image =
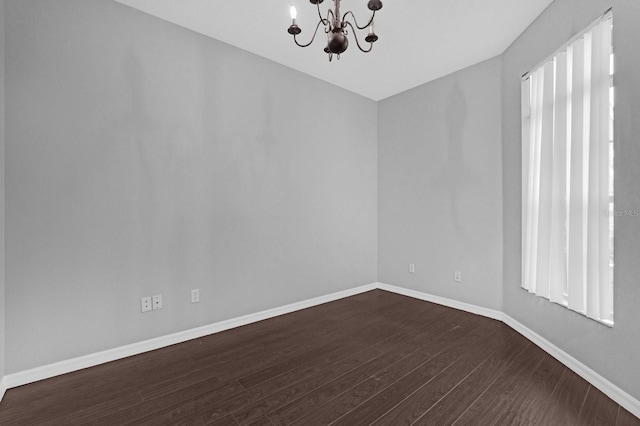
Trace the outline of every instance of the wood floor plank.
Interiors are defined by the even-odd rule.
[[[402,401],[376,420],[375,424],[408,424],[450,424],[476,399],[479,394],[495,380],[495,376],[513,360],[529,342],[518,337],[515,332],[507,328],[503,328],[475,347],[473,351],[469,351],[451,367],[416,389]],[[463,384],[467,381],[471,381],[470,387]],[[456,402],[457,397],[461,399],[460,404]],[[451,395],[450,400],[446,397]]]
[[[497,380],[499,380],[506,369],[532,345],[528,341],[518,334],[512,338],[504,337],[509,340],[502,343],[494,352],[490,354],[488,359],[460,382],[430,408],[413,424],[418,425],[447,424],[453,424],[464,411]]]
[[[524,380],[520,385],[521,389],[514,399],[508,410],[495,413],[494,421],[490,425],[523,424],[521,425],[531,424],[532,425],[541,424],[541,417],[553,402],[552,393],[556,388],[566,368],[551,356],[547,356],[535,369],[532,375]]]
[[[583,379],[570,371],[566,369],[557,387],[552,394],[553,402],[543,414],[541,420],[542,424],[553,425],[579,425],[579,414],[583,407],[590,385]]]
[[[190,412],[188,402],[205,392],[223,399],[228,395],[242,392],[245,388],[236,381],[219,384],[216,380],[212,383],[203,381],[193,385],[171,393],[169,399],[165,395],[155,398],[145,399],[142,393],[137,403],[128,405],[122,404],[117,407],[110,407],[112,403],[95,407],[89,407],[74,413],[70,413],[64,416],[57,416],[55,420],[61,424],[71,424],[75,421],[89,421],[100,417],[102,424],[139,424],[144,423],[144,419],[150,421],[156,414],[166,411],[166,401],[184,401],[172,420],[188,417]]]
[[[263,416],[261,416],[250,423],[248,426],[273,426],[272,424],[267,417]]]
[[[428,322],[425,331],[416,334],[415,330],[409,329],[386,339],[356,356],[347,358],[334,368],[309,377],[303,382],[284,387],[279,391],[266,398],[244,407],[233,414],[241,424],[252,416],[266,414],[274,424],[277,415],[270,412],[303,399],[307,410],[310,404],[319,404],[338,387],[349,387],[352,383],[361,381],[378,371],[402,358],[417,348],[423,341],[441,330],[443,332],[455,326],[451,321]],[[296,410],[306,410],[299,406]]]
[[[534,425],[597,424],[640,425],[639,420],[501,322],[381,290],[376,290],[156,350],[8,390],[0,404],[0,424],[29,426],[120,425],[308,426],[333,424],[337,425],[425,423],[434,424],[530,424]]]
[[[268,382],[263,386],[257,385],[248,389],[243,385],[239,392],[222,394],[217,390],[203,392],[187,400],[180,396],[174,394],[166,396],[163,400],[165,406],[162,410],[149,413],[148,417],[157,419],[160,424],[165,423],[170,424],[177,415],[182,416],[188,415],[200,418],[207,418],[213,416],[224,416],[273,392],[274,382]],[[284,357],[278,364],[278,375],[285,375],[284,379],[279,377],[278,382],[286,383],[287,378],[293,378],[298,374],[302,375],[306,374],[305,366],[309,369],[319,368],[316,363],[324,354],[321,347],[329,347],[333,352],[345,347],[357,347],[362,341],[351,337],[328,344],[317,341],[314,347],[309,348],[298,357]],[[309,362],[299,365],[304,357],[312,357]]]
[[[578,423],[585,426],[606,425],[615,425],[618,413],[619,405],[609,398],[599,390],[591,385],[588,390],[587,396],[579,416]]]
[[[316,351],[316,358],[312,358],[305,363],[293,365],[309,365],[307,369],[299,367],[293,368],[288,364],[283,367],[290,368],[287,374],[276,371],[272,376],[273,380],[267,380],[263,377],[262,385],[255,385],[240,393],[220,401],[213,405],[206,401],[211,401],[211,396],[207,394],[201,396],[192,405],[197,410],[190,414],[201,420],[214,415],[219,416],[236,411],[267,398],[267,400],[262,402],[268,405],[277,404],[284,400],[273,397],[270,395],[279,388],[284,387],[289,383],[294,382],[318,369],[318,357],[327,359],[326,345],[321,345],[324,349]],[[375,327],[371,328],[371,321],[379,321],[381,317],[377,316],[369,322],[369,329],[364,333],[358,331],[356,335],[346,337],[337,345],[344,352],[350,345],[354,345],[354,351],[358,346],[366,348],[361,339],[370,340],[370,344],[377,343],[380,339],[393,338],[392,336],[388,337],[388,333],[394,334],[398,329],[397,324],[387,324],[383,321]],[[162,418],[165,414],[159,413],[154,413],[155,418]],[[415,305],[415,308],[422,312],[424,306]],[[412,311],[407,309],[404,315],[409,315]],[[254,416],[262,412],[251,411]],[[168,418],[173,418],[171,412],[167,413]],[[321,363],[329,365],[329,361]],[[178,407],[180,411],[185,407]],[[336,361],[330,358],[331,362]],[[284,398],[281,394],[280,398]]]
[[[275,426],[289,424],[311,412],[320,406],[377,374],[384,374],[386,370],[405,359],[429,343],[429,348],[441,347],[436,343],[438,338],[459,327],[457,321],[451,322],[445,320],[434,323],[422,334],[415,335],[401,344],[397,344],[371,361],[360,365],[349,370],[344,374],[336,377],[326,383],[274,410],[270,410],[267,416]]]
[[[275,358],[267,358],[269,362],[263,360],[249,364],[246,368],[243,362],[236,360],[227,370],[221,371],[212,366],[205,374],[200,374],[201,368],[195,365],[190,365],[191,368],[187,368],[188,374],[179,374],[178,369],[184,371],[186,366],[177,364],[170,370],[172,375],[165,379],[151,375],[137,379],[145,383],[145,389],[136,405],[142,405],[144,410],[136,406],[129,410],[121,409],[117,412],[111,413],[108,417],[114,421],[125,418],[130,420],[134,419],[133,414],[137,416],[146,411],[151,415],[156,414],[158,408],[164,409],[167,407],[162,403],[169,399],[175,401],[176,394],[180,394],[179,400],[184,401],[187,396],[204,385],[208,385],[211,390],[207,391],[218,396],[227,395],[231,392],[242,392],[245,388],[234,379],[243,372],[256,370],[263,365],[275,362]],[[108,400],[99,404],[99,407],[91,403],[87,408],[87,415],[94,416],[105,410],[114,409],[109,407],[110,403]],[[59,413],[58,417],[60,421],[65,421],[71,416],[78,418],[83,412],[75,409],[64,416]],[[178,388],[166,386],[171,381],[175,382],[177,377],[181,377]],[[171,395],[163,400],[155,401],[163,396],[172,388]],[[283,360],[287,360],[291,354],[281,355]],[[317,340],[310,343],[314,346],[319,344]],[[167,375],[168,371],[164,370],[163,375]],[[190,391],[184,392],[185,387]],[[197,377],[197,381],[192,380]],[[189,386],[184,385],[189,382]]]
[[[350,337],[339,337],[343,333],[351,332],[360,334],[361,330],[366,330],[369,326],[355,322],[347,327],[337,325],[327,329],[323,335],[316,335],[311,339],[298,339],[303,345],[296,345],[294,340],[286,345],[290,346],[288,353],[279,352],[266,348],[265,353],[240,357],[225,363],[222,371],[217,364],[205,366],[202,372],[198,369],[189,372],[189,377],[183,377],[181,383],[193,377],[199,381],[190,383],[192,387],[206,380],[212,385],[211,390],[194,396],[191,392],[183,392],[180,388],[164,395],[160,395],[151,403],[144,403],[145,407],[140,410],[135,409],[112,414],[109,420],[118,421],[125,416],[129,416],[134,412],[133,417],[128,417],[130,423],[143,419],[142,415],[151,416],[157,416],[174,407],[177,413],[186,413],[185,408],[190,406],[195,410],[201,410],[203,406],[193,399],[204,395],[206,400],[214,399],[219,400],[225,400],[232,396],[241,393],[247,388],[243,387],[237,392],[221,393],[221,387],[229,380],[238,380],[248,375],[268,369],[272,366],[284,365],[289,367],[301,353],[308,353],[316,351],[318,347],[326,347],[331,345],[338,352],[342,351],[346,346],[343,340],[347,339],[351,341],[349,344],[357,345],[359,341]],[[328,337],[329,341],[322,340],[321,337]],[[335,333],[337,329],[341,330],[340,334]],[[295,336],[295,332],[291,331],[290,335]],[[160,411],[153,407],[160,406]],[[262,359],[256,362],[255,357]],[[185,406],[180,405],[188,400]],[[169,415],[170,419],[174,419],[173,415]],[[298,349],[294,352],[291,347]],[[265,364],[262,360],[268,360]]]
[[[385,324],[379,323],[374,333],[370,333],[370,330],[364,330],[356,335],[334,340],[327,340],[326,343],[309,345],[309,350],[300,353],[296,356],[279,363],[274,364],[268,367],[243,376],[239,381],[248,389],[277,377],[285,375],[291,372],[292,365],[299,366],[304,366],[308,365],[310,370],[318,369],[318,362],[322,365],[329,364],[343,357],[345,352],[357,351],[364,346],[368,346],[373,342],[379,339],[384,340],[397,335],[402,335],[401,331],[396,327],[389,327]],[[287,380],[294,380],[294,377]]]
[[[296,341],[311,339],[329,332],[345,323],[349,323],[366,313],[371,313],[372,305],[386,309],[391,309],[395,306],[406,301],[401,298],[395,298],[383,299],[367,292],[371,300],[366,304],[362,299],[363,295],[358,295],[272,318],[204,337],[199,339],[203,343],[201,352],[192,354],[193,360],[204,365],[213,362],[221,362],[235,360],[241,357],[245,358],[250,354],[260,354],[267,350],[282,348],[289,339]]]
[[[238,426],[237,422],[232,415],[228,415],[219,419],[213,420],[205,424],[208,426]],[[179,426],[193,425],[193,423],[189,421],[185,421],[187,422],[175,423]],[[268,423],[262,423],[262,425],[268,426]],[[260,423],[259,423],[254,426],[260,426]]]
[[[465,354],[476,350],[484,340],[497,332],[496,328],[501,326],[496,323],[483,323],[481,327],[475,330],[465,343],[456,345],[433,358],[397,381],[380,393],[335,421],[333,424],[346,426],[364,424],[370,424],[383,415],[419,388],[461,360],[460,369],[455,369],[465,376],[468,372],[464,368],[470,368],[473,363],[469,357],[465,358]]]
[[[529,380],[533,373],[548,355],[538,347],[534,345],[530,345],[526,351],[488,388],[480,395],[454,423],[457,425],[464,425],[473,426],[478,424],[487,425],[491,424],[497,416],[504,414],[509,410],[518,394],[523,390],[522,384]]]
[[[339,371],[330,371],[331,377],[325,377],[317,375],[307,380],[302,381],[267,396],[253,403],[240,408],[234,412],[234,417],[236,417],[240,425],[250,423],[255,417],[265,416],[271,419],[268,413],[289,403],[305,396],[318,387],[321,387],[331,380],[335,375],[349,371],[346,368]],[[356,374],[360,373],[360,377],[383,368],[394,360],[398,358],[397,353],[387,353],[378,357],[359,367]],[[313,400],[304,399],[313,403]]]
[[[616,426],[640,426],[640,418],[635,417],[635,416],[625,409],[619,406],[619,410],[616,422]]]
[[[449,331],[425,341],[423,345],[399,361],[376,373],[351,388],[336,395],[331,395],[326,403],[310,408],[304,416],[297,418],[291,424],[302,426],[307,425],[325,425],[333,422],[367,401],[374,401],[373,397],[383,392],[390,386],[436,356],[458,344],[461,340],[466,339],[481,324],[475,323],[473,324],[463,322]],[[271,413],[269,417],[273,416],[276,423],[278,413]],[[330,384],[330,391],[335,384]]]

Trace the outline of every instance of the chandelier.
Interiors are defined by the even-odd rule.
[[[353,13],[349,11],[342,16],[340,12],[340,4],[341,0],[333,0],[334,6],[334,11],[329,7],[325,19],[320,9],[320,4],[325,0],[310,0],[311,3],[316,5],[318,13],[319,19],[312,37],[310,41],[306,44],[300,44],[297,39],[302,30],[297,24],[296,18],[297,12],[293,4],[290,8],[292,23],[287,32],[292,35],[296,44],[301,47],[307,47],[312,44],[321,25],[327,35],[327,44],[323,51],[327,54],[330,62],[335,54],[339,60],[341,53],[347,50],[349,42],[347,36],[349,34],[348,28],[351,30],[357,46],[362,52],[367,53],[371,51],[374,43],[378,38],[374,31],[374,19],[376,11],[383,7],[381,0],[369,0],[367,6],[372,11],[372,15],[367,24],[359,26]],[[367,49],[362,47],[357,37],[357,30],[364,30],[368,27],[369,31],[364,40],[370,44]],[[350,16],[353,21],[353,24],[346,19]]]

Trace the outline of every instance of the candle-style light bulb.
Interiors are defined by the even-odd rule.
[[[365,37],[365,41],[372,43],[376,42],[378,40],[378,36],[375,34],[374,29],[374,23],[372,19],[370,26],[369,27],[369,32],[367,36]]]
[[[288,28],[287,32],[295,37],[296,35],[301,33],[301,29],[298,27],[296,19],[297,15],[297,12],[295,6],[291,3],[290,10],[290,16],[291,14],[292,23],[290,27]]]

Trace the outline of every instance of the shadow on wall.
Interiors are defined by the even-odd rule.
[[[283,100],[271,86],[273,77],[269,72],[256,73],[253,59],[245,53],[217,45],[220,55],[202,54],[203,84],[202,88],[203,104],[201,119],[211,174],[210,196],[215,198],[211,205],[212,232],[210,239],[217,265],[210,275],[234,288],[256,291],[254,287],[247,287],[247,283],[271,279],[280,268],[289,252],[285,242],[291,240],[288,217],[290,210],[290,200],[296,193],[289,188],[292,184],[290,154],[283,130]],[[257,291],[268,291],[266,286]]]
[[[152,83],[172,80],[175,67],[153,73],[154,79],[149,78],[154,64],[142,62],[134,47],[129,47],[123,57],[120,68],[125,84],[122,93],[121,109],[105,133],[110,139],[102,142],[108,152],[101,161],[110,161],[104,167],[120,167],[119,176],[112,176],[118,187],[119,210],[125,212],[130,234],[125,249],[129,251],[127,258],[136,265],[137,280],[157,282],[182,280],[198,268],[191,259],[202,257],[208,245],[203,227],[207,226],[207,205],[210,201],[205,196],[203,183],[210,179],[210,172],[203,165],[204,146],[200,125],[189,108],[180,108],[189,101],[199,98],[193,84],[183,84],[179,92],[172,92],[170,85],[165,89],[154,89]]]
[[[464,158],[464,132],[467,126],[468,118],[468,110],[466,98],[457,79],[454,79],[453,85],[450,90],[445,107],[445,120],[447,137],[445,141],[445,162],[437,180],[438,187],[442,188],[447,199],[449,214],[454,227],[462,238],[472,238],[465,230],[462,215],[465,208],[461,200],[478,187],[478,177]]]

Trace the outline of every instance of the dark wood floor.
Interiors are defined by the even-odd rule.
[[[573,424],[640,425],[638,419],[503,323],[441,306],[377,290],[192,341],[9,390],[0,404],[0,425],[63,425],[86,424],[109,425],[142,424],[163,425],[192,424],[220,425],[410,425],[506,425],[517,424],[568,425]]]

